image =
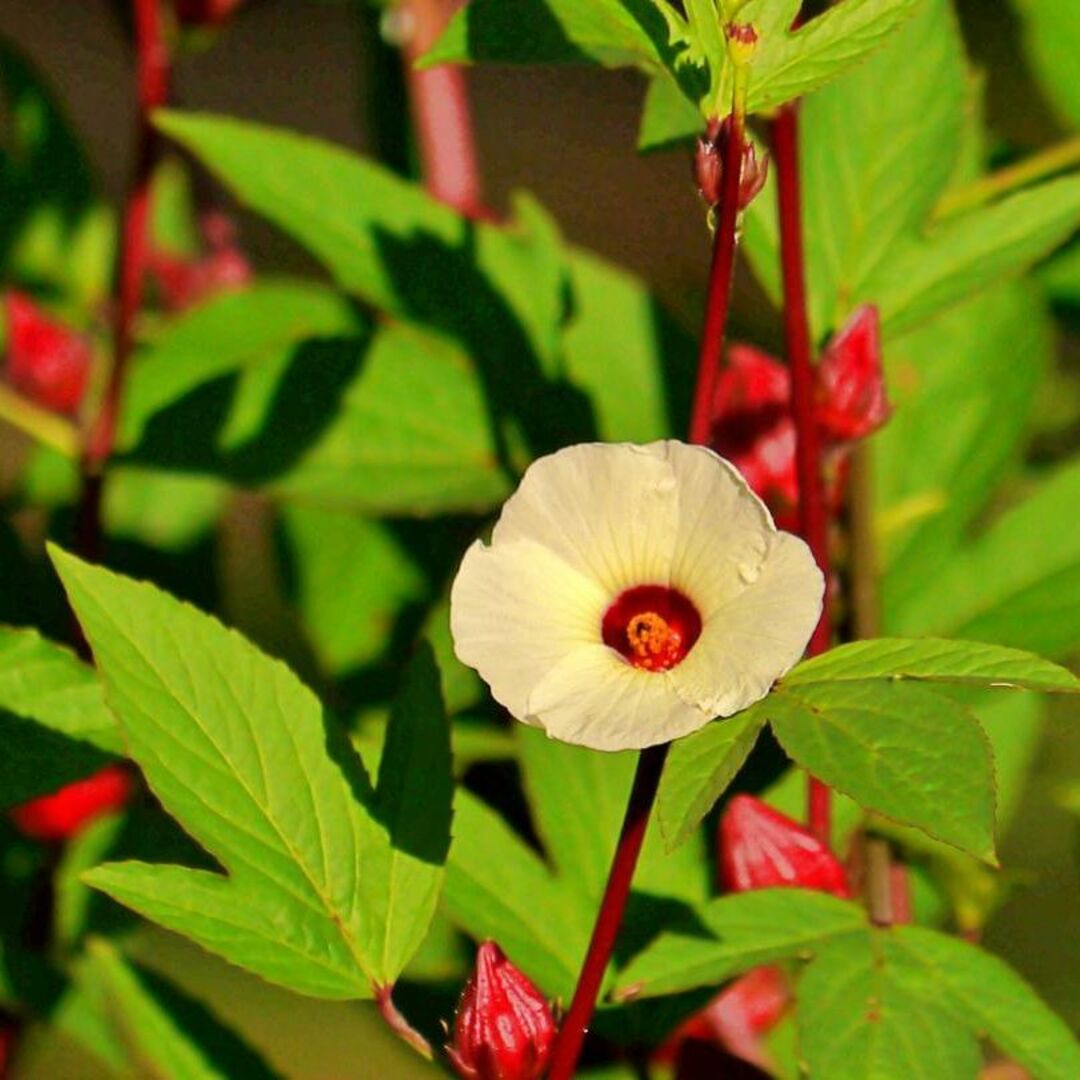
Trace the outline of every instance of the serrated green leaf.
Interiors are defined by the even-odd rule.
[[[761,705],[780,743],[792,759],[826,783],[856,800],[860,805],[966,851],[986,861],[994,862],[994,771],[989,743],[973,714],[965,706],[927,687],[913,682],[868,680],[827,684],[786,686],[774,691]]]
[[[1060,657],[1080,642],[1080,619],[1074,599],[1080,583],[1080,536],[1074,526],[1075,509],[1080,499],[1080,466],[1074,463],[1058,468],[1025,500],[1017,504],[974,541],[957,553],[934,581],[934,585],[913,596],[890,620],[889,631],[907,635],[932,633],[1000,643]]]
[[[296,504],[283,507],[282,522],[296,582],[296,598],[305,631],[326,671],[337,675],[377,660],[388,646],[395,618],[405,605],[420,601],[426,592],[425,577],[385,525],[359,516]]]
[[[925,984],[901,951],[892,948],[892,936],[868,931],[826,944],[802,976],[797,987],[799,1006],[796,1016],[801,1054],[809,1075],[834,1080],[970,1080],[977,1075],[982,1061],[979,1043],[952,1012],[937,1005],[931,986]]]
[[[766,720],[766,714],[758,707],[752,707],[731,718],[711,723],[699,731],[674,743],[669,752],[659,788],[656,815],[669,847],[679,845],[694,831],[734,778],[751,751]]]
[[[92,943],[82,975],[93,982],[93,993],[103,999],[102,1004],[139,1074],[163,1080],[221,1080],[240,1076],[263,1080],[279,1075],[233,1032],[221,1025],[204,1006],[153,974],[126,962],[114,948],[100,940]]]
[[[1073,4],[1052,0],[1012,0],[1012,5],[1021,21],[1023,43],[1032,68],[1044,92],[1060,116],[1072,126],[1080,125],[1080,93],[1075,76],[1075,58],[1080,49],[1080,10]]]
[[[643,152],[666,149],[699,135],[703,129],[703,119],[699,110],[694,103],[687,98],[677,81],[665,72],[653,76],[648,85],[638,132],[638,149]]]
[[[666,932],[618,974],[615,993],[618,998],[653,997],[713,985],[756,966],[786,959],[806,958],[831,940],[866,931],[866,913],[859,905],[817,892],[800,889],[766,889],[720,897],[695,910],[695,922]]]
[[[1029,1070],[1035,1080],[1070,1080],[1080,1073],[1080,1043],[1065,1023],[1047,1007],[1032,988],[1003,961],[964,941],[915,926],[897,927],[892,936],[894,957],[901,957],[918,968],[929,998],[948,997],[954,1011],[973,1032],[990,1039],[1010,1057]]]
[[[380,959],[369,946],[384,935],[383,915],[363,906],[372,865],[384,866],[391,840],[371,812],[374,796],[361,763],[342,732],[293,673],[209,617],[157,590],[52,550],[53,559],[103,675],[110,707],[120,720],[130,751],[160,802],[230,875],[128,862],[99,868],[86,875],[87,881],[130,907],[266,978],[315,997],[364,997],[381,974]]]
[[[449,846],[453,787],[449,728],[441,696],[438,670],[430,647],[422,644],[405,672],[403,687],[394,701],[380,763],[373,812],[388,834],[389,846],[374,848],[359,883],[361,903],[367,914],[367,925],[377,927],[378,935],[365,944],[365,954],[372,956],[376,979],[381,986],[392,985],[425,938],[435,912]]]
[[[166,156],[155,168],[151,182],[150,202],[151,212],[150,236],[157,251],[180,257],[197,257],[201,252],[202,243],[195,200],[190,175],[184,163],[177,156]]]
[[[119,446],[127,450],[135,447],[149,419],[204,384],[229,375],[244,375],[287,359],[300,341],[315,337],[355,336],[363,329],[363,321],[340,294],[311,282],[264,280],[242,291],[222,293],[169,325],[134,367],[125,394]]]
[[[179,554],[192,547],[209,534],[227,508],[230,490],[228,486],[215,478],[146,470],[131,466],[116,465],[111,471],[104,497],[103,516],[107,533],[112,536],[136,541],[160,550]]]
[[[531,64],[595,62],[613,67],[659,60],[654,37],[645,29],[646,25],[666,39],[666,24],[657,7],[648,0],[476,0],[458,12],[432,49],[423,57],[422,66],[446,63],[494,61]]]
[[[848,643],[801,663],[784,678],[785,687],[873,679],[906,679],[990,688],[994,687],[1052,692],[1080,693],[1080,679],[1063,667],[1022,650],[976,642],[929,638],[917,639],[881,638]]]
[[[539,858],[490,807],[465,790],[459,790],[455,803],[454,834],[447,870],[443,901],[452,920],[477,939],[493,938],[507,954],[550,997],[570,1000],[589,939],[594,913],[581,903],[575,890],[555,878]]]

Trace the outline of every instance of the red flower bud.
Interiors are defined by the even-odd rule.
[[[711,209],[721,201],[723,170],[731,128],[731,116],[720,120],[714,119],[709,121],[705,135],[698,139],[695,161],[695,177],[700,194]],[[759,162],[753,140],[744,139],[741,154],[740,180],[738,192],[738,209],[743,211],[764,186],[768,170],[768,158],[764,155]]]
[[[65,786],[52,794],[40,797],[15,807],[10,812],[13,823],[27,837],[41,841],[60,841],[72,836],[93,820],[103,814],[121,807],[128,801],[132,790],[132,781],[127,771],[119,765],[111,765],[88,777]]]
[[[459,1003],[455,1024],[453,1046],[446,1049],[457,1074],[466,1080],[538,1080],[547,1066],[556,1033],[556,1026],[547,1002],[532,982],[510,962],[493,941],[482,943],[477,953],[475,972],[466,985]]]
[[[817,413],[819,425],[826,439],[833,442],[845,442],[865,437],[882,426],[890,414],[891,408],[887,399],[882,364],[878,312],[874,306],[864,306],[855,311],[845,326],[828,345],[818,369],[818,398]]]
[[[7,333],[7,375],[14,388],[39,405],[61,413],[74,413],[84,397],[92,363],[92,351],[87,339],[65,325],[48,317],[29,296],[13,291],[6,295]]]
[[[175,0],[176,16],[182,24],[193,26],[215,26],[224,23],[243,0]]]
[[[826,846],[801,825],[752,796],[736,795],[731,800],[721,820],[719,832],[720,859],[723,882],[730,891],[738,892],[771,887],[802,887],[831,893],[841,898],[851,898],[851,892],[844,867]]]
[[[235,227],[225,214],[212,213],[206,215],[201,222],[201,230],[209,251],[202,257],[181,257],[157,251],[151,255],[149,269],[156,280],[162,305],[172,313],[184,311],[221,292],[246,287],[251,281],[253,276],[250,264],[235,240]]]

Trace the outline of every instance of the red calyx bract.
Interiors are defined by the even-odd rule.
[[[36,404],[60,413],[74,413],[78,408],[86,391],[92,363],[92,351],[87,339],[69,327],[51,318],[27,295],[13,291],[6,295],[5,302],[7,321],[7,376],[13,387]]]
[[[122,766],[111,765],[84,779],[72,783],[51,794],[34,799],[13,808],[10,813],[13,822],[24,835],[32,839],[53,842],[66,839],[103,814],[121,807],[128,801],[132,790],[132,778]]]
[[[548,1004],[534,984],[509,961],[494,942],[486,941],[478,949],[475,970],[462,993],[455,1020],[453,1045],[446,1049],[457,1074],[466,1080],[538,1080],[547,1066],[556,1033],[556,1026]]]
[[[852,894],[844,867],[828,847],[801,825],[752,796],[736,795],[730,801],[720,823],[719,836],[721,874],[725,886],[731,891],[738,892],[771,887],[801,887],[830,893],[841,898],[850,898]]]
[[[891,408],[887,399],[881,359],[880,332],[877,308],[865,306],[855,311],[843,329],[832,339],[818,367],[818,400],[816,410],[819,427],[827,440],[838,443],[863,438],[880,428],[889,417]]]

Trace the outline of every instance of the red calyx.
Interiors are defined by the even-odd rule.
[[[796,436],[791,409],[791,385],[788,367],[760,349],[736,344],[729,350],[728,363],[718,378],[715,392],[711,447],[734,463],[754,490],[768,505],[781,528],[793,528],[796,520],[798,485],[795,457]],[[831,510],[838,513],[844,498],[847,444],[875,432],[890,416],[883,377],[877,310],[870,306],[859,308],[827,347],[817,370],[818,386],[816,416],[827,457],[826,496]]]
[[[12,386],[36,404],[59,413],[71,414],[77,410],[86,391],[92,363],[92,350],[87,339],[69,327],[47,316],[29,296],[12,290],[5,297],[8,336],[7,345],[7,376]]]
[[[131,777],[121,765],[111,765],[88,777],[68,785],[51,794],[34,799],[13,808],[10,812],[13,823],[28,838],[45,842],[57,842],[69,838],[99,816],[124,806],[130,797],[133,785]]]
[[[240,5],[243,0],[175,0],[176,16],[182,24],[194,26],[216,26],[225,22]]]
[[[705,134],[698,139],[694,165],[695,177],[700,194],[709,207],[713,208],[720,202],[722,190],[723,163],[726,156],[726,150],[731,134],[732,121],[729,115],[722,120],[715,118],[709,121]],[[740,212],[744,210],[763,187],[766,181],[768,169],[768,158],[764,155],[759,162],[753,140],[744,139],[741,154],[740,177],[738,200]]]
[[[466,1080],[539,1080],[548,1063],[556,1034],[556,1026],[547,1002],[533,983],[509,961],[494,942],[486,941],[478,949],[475,971],[464,988],[455,1020],[453,1045],[447,1048],[447,1053],[458,1075]]]
[[[772,887],[801,887],[830,893],[841,898],[850,898],[852,894],[844,867],[826,846],[801,825],[752,796],[736,795],[731,800],[720,822],[719,837],[721,875],[725,887],[733,892]]]
[[[163,252],[155,252],[151,255],[149,269],[156,280],[162,305],[169,311],[176,313],[186,310],[221,292],[246,287],[251,281],[253,276],[250,264],[235,240],[235,229],[230,219],[223,214],[213,213],[205,216],[201,223],[201,230],[208,249],[206,254],[196,258],[176,256]]]

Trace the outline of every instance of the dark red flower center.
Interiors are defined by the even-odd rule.
[[[650,671],[663,671],[674,667],[684,659],[700,636],[701,618],[694,604],[679,591],[660,585],[642,585],[626,590],[615,599],[602,618],[602,636],[605,644],[616,650],[635,666]]]

